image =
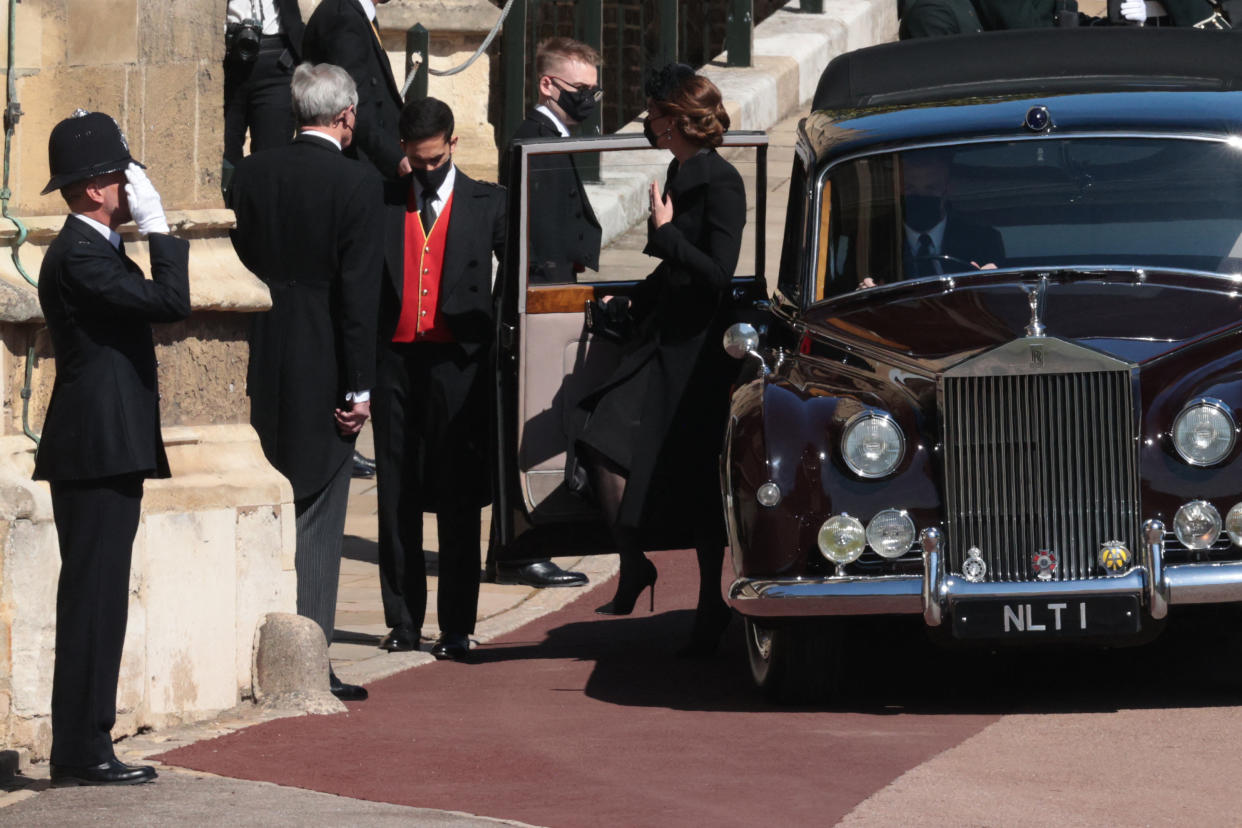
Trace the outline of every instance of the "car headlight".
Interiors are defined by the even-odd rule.
[[[1210,502],[1197,500],[1185,504],[1179,508],[1174,519],[1174,528],[1177,539],[1187,548],[1193,550],[1208,549],[1218,538],[1222,527],[1221,519],[1218,511]]]
[[[876,514],[868,524],[866,532],[867,542],[876,553],[885,558],[891,559],[899,557],[907,552],[914,543],[916,531],[913,521],[904,510],[886,509]]]
[[[1233,416],[1228,407],[1219,401],[1205,398],[1196,400],[1184,408],[1175,419],[1173,427],[1173,442],[1178,453],[1189,465],[1208,466],[1221,462],[1230,454],[1235,442],[1236,428]]]
[[[847,564],[857,560],[865,549],[866,535],[861,521],[845,513],[830,518],[822,524],[817,537],[817,544],[822,554],[829,560],[837,564]]]
[[[855,474],[865,478],[879,478],[891,474],[900,462],[904,454],[904,438],[900,429],[892,418],[885,414],[867,411],[856,415],[847,422],[842,437],[842,455],[847,465]]]

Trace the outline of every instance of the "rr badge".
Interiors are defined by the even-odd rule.
[[[1128,569],[1131,559],[1131,554],[1125,545],[1119,541],[1110,541],[1102,544],[1099,555],[1099,562],[1104,569],[1111,574],[1120,574]]]
[[[1058,568],[1057,555],[1052,550],[1040,550],[1032,557],[1032,566],[1038,581],[1051,581]]]
[[[982,553],[978,547],[971,546],[967,552],[968,557],[963,561],[962,568],[962,574],[965,579],[972,583],[979,583],[983,581],[987,570],[986,564],[981,557]]]

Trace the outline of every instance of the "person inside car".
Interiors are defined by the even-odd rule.
[[[951,158],[941,150],[930,149],[913,151],[902,155],[900,165],[902,194],[901,271],[905,279],[980,269],[994,269],[1006,259],[1002,237],[995,228],[977,223],[954,212],[949,198]],[[859,283],[859,288],[873,287],[884,282],[872,276],[865,276]]]

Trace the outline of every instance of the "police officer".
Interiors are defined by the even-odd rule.
[[[171,476],[161,437],[156,365],[150,322],[175,322],[189,316],[188,243],[169,235],[160,197],[131,152],[116,122],[108,114],[79,111],[53,128],[48,145],[51,178],[43,194],[59,189],[71,213],[46,255],[40,270],[39,299],[53,343],[57,371],[35,464],[34,479],[49,481],[61,557],[52,702],[51,780],[54,785],[134,784],[154,780],[154,768],[126,766],[115,757],[109,732],[115,722],[117,684],[126,625],[131,552],[138,525],[144,478]],[[117,229],[132,218],[149,241],[152,281],[127,257]]]

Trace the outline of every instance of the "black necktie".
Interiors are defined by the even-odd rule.
[[[933,253],[932,238],[926,233],[919,235],[916,252],[916,256],[923,259],[930,257]]]
[[[422,206],[420,212],[420,216],[426,236],[429,236],[436,217],[434,208],[432,203],[435,195],[435,193],[429,189],[424,189],[422,196]]]

